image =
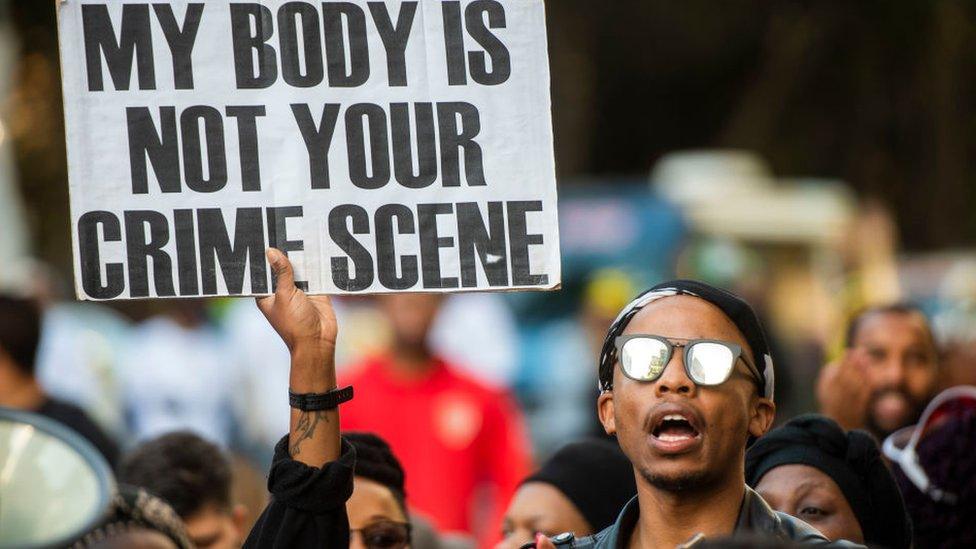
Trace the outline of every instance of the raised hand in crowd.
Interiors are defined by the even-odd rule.
[[[294,393],[324,393],[337,387],[334,362],[337,324],[329,296],[308,296],[295,286],[292,264],[280,250],[270,248],[267,255],[276,279],[275,294],[257,300],[258,306],[271,325],[286,343],[291,356],[289,387]],[[293,459],[315,467],[338,458],[340,451],[338,409],[307,412],[293,408],[291,412],[289,440],[289,451]]]
[[[267,255],[276,279],[275,294],[257,300],[258,307],[288,347],[291,359],[289,382],[291,411],[289,435],[276,446],[269,480],[270,502],[259,518],[245,543],[244,547],[307,547],[316,546],[345,547],[349,542],[350,533],[346,502],[352,492],[355,452],[340,440],[338,404],[349,398],[337,399],[334,353],[338,327],[329,297],[309,297],[295,285],[293,268],[286,256],[278,250],[269,248]],[[315,403],[302,399],[317,398]]]
[[[846,430],[860,428],[864,425],[872,393],[872,386],[868,377],[868,366],[864,350],[859,348],[846,349],[841,358],[825,366],[819,374],[816,385],[816,395],[819,408],[821,413],[833,419]]]

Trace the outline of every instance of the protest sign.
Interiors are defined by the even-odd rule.
[[[273,280],[263,252],[270,245],[289,253],[301,286],[311,293],[549,289],[559,287],[560,271],[546,35],[543,0],[299,1],[161,1],[59,0],[58,5],[76,286],[80,299],[257,295],[273,292]]]

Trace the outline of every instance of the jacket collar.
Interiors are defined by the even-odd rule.
[[[759,534],[788,539],[816,539],[826,541],[819,533],[800,521],[794,519],[797,524],[784,525],[781,514],[771,509],[767,503],[753,490],[746,485],[745,491],[733,534],[749,531]],[[638,499],[636,495],[624,507],[613,525],[596,535],[598,547],[610,549],[625,549],[638,521],[640,512]]]

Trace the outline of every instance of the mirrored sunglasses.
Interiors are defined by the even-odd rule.
[[[714,386],[726,382],[731,375],[737,360],[741,359],[757,383],[762,379],[757,368],[742,352],[741,347],[736,343],[710,339],[678,339],[646,334],[630,334],[617,337],[615,343],[619,363],[623,372],[627,377],[639,381],[654,381],[660,377],[669,363],[675,348],[683,348],[684,367],[687,375],[696,384],[702,386]]]

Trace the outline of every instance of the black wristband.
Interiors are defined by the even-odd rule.
[[[336,408],[341,404],[350,400],[353,398],[353,386],[348,386],[341,389],[334,389],[325,393],[294,393],[289,388],[289,403],[291,407],[304,411],[310,411],[331,410]]]

